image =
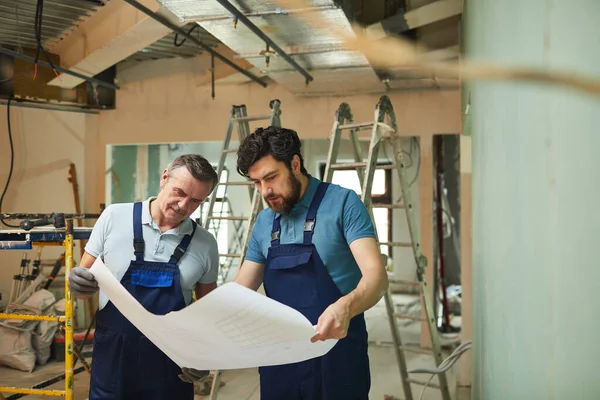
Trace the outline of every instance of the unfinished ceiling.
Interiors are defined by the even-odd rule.
[[[333,33],[334,29],[354,33],[350,21],[363,24],[368,33],[380,30],[379,38],[391,35],[403,35],[411,39],[418,40],[430,48],[445,50],[443,59],[456,58],[458,54],[458,16],[462,10],[462,0],[448,0],[409,2],[394,0],[376,0],[368,2],[323,0],[312,0],[309,8],[300,9],[280,8],[281,2],[254,0],[231,0],[230,4],[293,59],[313,80],[308,79],[305,73],[296,68],[240,20],[234,26],[234,16],[219,1],[169,0],[157,0],[182,21],[195,22],[255,67],[255,73],[266,75],[295,94],[314,95],[338,93],[350,94],[354,93],[381,92],[387,89],[415,89],[452,87],[457,85],[456,81],[442,80],[405,70],[393,71],[376,71],[362,53],[347,49]],[[302,13],[315,13],[331,27],[330,31],[316,30],[296,16]]]
[[[103,6],[103,2],[96,0],[47,0],[44,2],[42,40],[45,46],[50,46],[58,42],[61,36],[67,34]],[[34,21],[37,0],[0,0],[0,44],[18,47],[37,48],[37,43],[35,37]]]
[[[236,53],[241,54],[252,64],[264,74],[294,93],[302,93],[313,92],[326,93],[338,90],[342,81],[347,92],[383,91],[385,87],[362,53],[344,49],[340,40],[330,32],[317,31],[296,17],[297,12],[319,13],[331,28],[352,32],[351,26],[343,10],[334,4],[333,0],[317,0],[311,2],[311,8],[302,10],[280,9],[270,2],[258,0],[234,1],[230,3],[241,12],[248,15],[249,20],[289,54],[291,45],[301,47],[289,55],[315,79],[307,85],[307,78],[276,53],[271,56],[268,65],[265,55],[267,44],[240,21],[234,26],[233,17],[216,1],[170,0],[157,0],[166,8],[183,20],[196,22]]]
[[[396,34],[417,41],[432,49],[431,58],[442,60],[457,59],[459,24],[463,0],[310,0],[306,9],[294,9],[271,1],[255,0],[231,0],[230,4],[286,53],[284,57],[244,24],[241,18],[234,27],[234,15],[217,0],[137,0],[153,13],[164,16],[195,38],[212,48],[226,49],[228,58],[235,62],[246,60],[252,67],[249,72],[259,76],[266,76],[298,95],[318,95],[381,92],[392,89],[403,90],[454,88],[459,82],[439,79],[406,69],[382,71],[374,68],[362,53],[347,49],[331,31],[315,30],[297,18],[298,14],[317,13],[333,28],[353,32],[351,23],[356,24],[375,40]],[[153,19],[143,15],[122,0],[44,0],[42,42],[48,51],[60,57],[60,66],[88,76],[94,76],[122,61],[144,62],[167,58],[209,57],[208,53],[190,41],[183,38]],[[0,0],[0,46],[9,47],[21,52],[23,48],[35,49],[37,45],[34,30],[36,0]],[[83,81],[63,74],[61,79],[54,79],[48,84],[71,89]],[[231,70],[228,82],[248,82],[247,78]]]

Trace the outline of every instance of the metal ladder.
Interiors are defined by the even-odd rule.
[[[246,105],[236,105],[232,107],[217,169],[217,174],[219,182],[211,195],[205,220],[204,227],[208,230],[212,223],[223,220],[241,223],[245,223],[241,241],[236,247],[238,252],[218,254],[227,260],[223,265],[228,267],[238,258],[240,267],[246,252],[250,235],[258,214],[263,206],[263,200],[260,191],[254,187],[254,183],[247,179],[243,181],[232,181],[229,173],[226,181],[221,182],[221,178],[228,156],[236,153],[238,149],[229,147],[234,129],[236,128],[240,144],[251,133],[249,121],[268,121],[268,126],[281,126],[280,113],[280,101],[276,99],[269,102],[271,113],[253,116],[247,116]],[[214,211],[217,195],[217,191],[220,186],[224,186],[223,199],[227,200],[227,189],[231,186],[247,186],[251,203],[250,212],[247,216],[235,216],[231,214],[231,206],[228,215],[215,215]],[[213,379],[209,398],[212,400],[217,399],[217,393],[220,386],[220,379],[221,371],[213,371]],[[220,272],[222,277],[228,275]],[[236,232],[240,226],[235,226]]]
[[[41,260],[41,248],[39,246],[36,257],[33,261],[33,269],[30,273],[29,265],[32,260],[28,258],[27,253],[23,253],[21,261],[19,274],[13,276],[13,278],[10,295],[7,304],[14,302],[22,295],[29,286],[35,282],[40,273],[39,267]]]
[[[401,139],[397,134],[397,127],[393,107],[388,97],[383,95],[376,106],[373,122],[355,123],[349,105],[343,102],[336,112],[333,126],[330,136],[330,145],[323,180],[331,183],[334,170],[353,169],[357,171],[361,189],[361,199],[365,205],[374,223],[373,206],[392,209],[404,208],[411,240],[410,242],[378,242],[378,244],[396,247],[412,247],[417,267],[417,281],[393,281],[397,283],[406,283],[419,286],[421,303],[425,310],[428,330],[432,346],[431,351],[415,346],[403,346],[397,319],[423,320],[423,318],[395,312],[390,289],[384,295],[386,309],[405,398],[411,400],[413,396],[410,384],[427,385],[426,381],[421,381],[410,377],[406,364],[405,352],[412,352],[432,354],[437,367],[443,361],[439,339],[432,306],[432,297],[424,273],[427,262],[421,251],[416,223],[401,145]],[[379,168],[396,169],[400,182],[403,204],[373,204],[371,195],[375,170]],[[355,163],[338,163],[337,160],[343,131],[349,131]],[[393,148],[394,161],[392,165],[378,166],[378,157],[383,145]],[[439,385],[431,383],[427,386],[440,388],[443,400],[451,400],[446,374],[438,374]],[[361,142],[358,132],[362,130],[370,130],[371,134],[367,159],[363,161]]]
[[[213,205],[211,223],[207,229],[217,238],[221,227],[221,222],[218,217],[231,216],[232,207],[229,198],[225,197],[220,202],[221,206],[220,209],[215,211],[216,206]],[[245,221],[238,220],[234,221],[230,221],[233,223],[234,232],[229,236],[227,254],[237,254],[243,246],[242,245],[244,226],[243,227]],[[225,261],[219,263],[219,267],[217,283],[219,285],[226,281],[230,270],[232,266],[235,262],[236,258],[232,257],[226,257]],[[204,215],[204,208],[209,207],[209,203],[203,203],[202,215]],[[225,204],[227,209],[223,210]]]

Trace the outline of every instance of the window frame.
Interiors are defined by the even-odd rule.
[[[373,204],[381,204],[392,205],[392,169],[388,167],[394,164],[390,162],[379,162],[376,166],[376,170],[381,168],[384,172],[384,193],[372,195],[371,198]],[[393,213],[391,208],[379,207],[372,207],[379,209],[385,209],[387,213],[387,232],[388,242],[392,242],[392,231]],[[318,166],[320,178],[323,182],[326,163],[325,161],[321,161]],[[393,254],[393,246],[386,245],[387,251],[386,255],[392,259]],[[340,171],[348,171],[348,170],[357,172],[356,168],[350,167],[346,168],[338,168],[333,172]],[[377,229],[374,220],[373,222],[375,229]]]

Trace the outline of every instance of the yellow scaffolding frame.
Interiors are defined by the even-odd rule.
[[[64,397],[68,400],[73,400],[73,385],[74,383],[73,372],[73,300],[72,295],[68,287],[70,273],[73,267],[73,219],[66,220],[65,237],[62,243],[65,249],[65,316],[56,317],[21,314],[16,314],[0,313],[0,319],[36,320],[37,321],[53,321],[65,324],[65,390],[59,390],[37,389],[9,387],[0,386],[0,396],[4,393],[11,393],[31,395],[38,395]]]

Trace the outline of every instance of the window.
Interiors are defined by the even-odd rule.
[[[391,169],[376,169],[373,180],[372,192],[372,204],[391,204]],[[373,212],[374,222],[377,232],[378,238],[380,242],[390,242],[391,234],[391,218],[392,214],[390,208],[378,207],[373,207]],[[335,170],[332,179],[332,183],[337,184],[341,186],[355,191],[359,196],[363,193],[356,169],[345,169]],[[391,257],[392,253],[390,246],[384,245],[380,245],[380,249],[381,253]],[[324,177],[325,163],[321,163],[320,168],[321,180]],[[377,166],[382,166],[389,165],[389,163],[382,163]]]

